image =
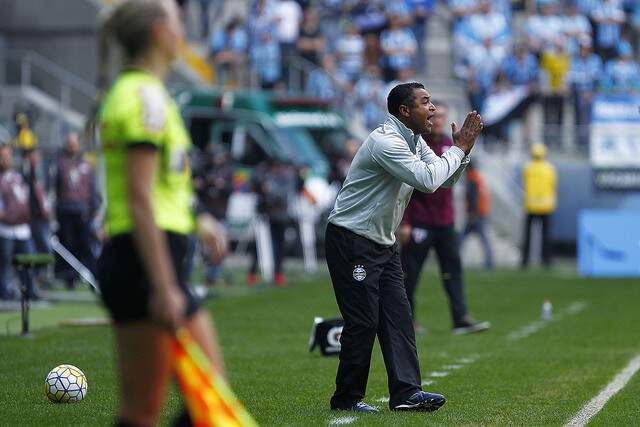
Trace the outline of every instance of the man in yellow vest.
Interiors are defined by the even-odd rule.
[[[531,151],[532,159],[523,169],[524,204],[527,215],[521,265],[522,268],[526,268],[529,261],[529,250],[532,226],[535,221],[541,223],[542,233],[542,260],[545,267],[550,267],[549,219],[556,207],[557,193],[557,174],[554,166],[546,160],[546,147],[540,143],[532,144]]]

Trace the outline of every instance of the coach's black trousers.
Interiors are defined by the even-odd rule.
[[[467,314],[467,307],[463,289],[463,274],[459,248],[458,235],[453,226],[441,227],[424,227],[414,226],[411,235],[411,239],[402,249],[402,264],[405,274],[405,287],[413,312],[415,308],[415,295],[420,276],[421,270],[431,248],[435,249],[443,284],[449,300],[452,320],[454,327],[458,326]]]
[[[325,234],[326,257],[337,302],[345,324],[340,340],[341,344],[340,360],[336,380],[336,390],[331,400],[331,408],[347,408],[364,399],[370,365],[371,355],[376,335],[380,343],[387,372],[390,397],[389,405],[393,408],[407,399],[414,393],[421,390],[421,379],[410,306],[404,288],[398,245],[384,246],[330,223]]]

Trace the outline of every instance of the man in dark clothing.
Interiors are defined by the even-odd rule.
[[[282,270],[282,264],[284,259],[285,243],[285,231],[291,220],[288,209],[289,203],[298,190],[298,177],[294,168],[274,160],[270,160],[268,164],[257,168],[252,178],[253,188],[258,196],[258,212],[263,213],[268,221],[270,230],[274,265],[274,283],[278,286],[286,286],[286,278]],[[256,275],[258,263],[257,249],[246,281],[251,287],[257,283]]]
[[[485,330],[489,328],[488,322],[475,322],[469,317],[463,289],[463,275],[454,218],[453,189],[441,187],[432,193],[414,193],[404,215],[399,232],[399,237],[403,245],[401,250],[402,264],[405,275],[405,287],[413,313],[414,323],[417,332],[423,331],[422,327],[415,322],[415,294],[422,267],[431,247],[435,249],[439,264],[442,279],[450,304],[454,335]],[[427,144],[438,156],[442,156],[453,144],[450,138],[443,134],[447,111],[447,107],[439,103],[437,112],[432,120],[433,124],[431,134],[425,135]]]
[[[430,133],[436,109],[429,93],[422,84],[414,82],[397,85],[390,91],[387,100],[389,114],[384,124],[373,130],[357,151],[329,218],[325,240],[326,258],[337,303],[344,320],[341,342],[340,361],[336,378],[336,388],[330,403],[332,409],[371,413],[380,411],[362,401],[365,394],[374,342],[377,335],[386,366],[389,392],[390,410],[435,411],[447,401],[443,395],[423,391],[410,308],[403,282],[399,251],[395,233],[414,188],[420,191],[432,192],[442,185],[451,186],[456,182],[469,159],[468,155],[483,127],[480,116],[475,111],[469,113],[460,129],[452,122],[454,147],[439,157],[425,143],[420,135]]]
[[[50,209],[40,177],[40,154],[37,148],[29,151],[25,154],[28,166],[25,175],[29,190],[30,218],[30,225],[34,249],[36,253],[45,254],[51,253],[50,234]],[[46,269],[45,267],[39,267],[34,270],[36,278],[42,283]]]
[[[95,258],[92,247],[94,235],[93,222],[99,207],[100,199],[96,189],[95,176],[94,170],[90,163],[83,158],[80,147],[79,137],[77,133],[70,133],[66,138],[64,150],[58,161],[55,183],[56,197],[56,215],[59,226],[58,234],[61,244],[67,248],[85,267],[95,274]],[[72,288],[79,275],[67,264],[59,258],[56,268],[57,276],[66,282],[68,287]]]

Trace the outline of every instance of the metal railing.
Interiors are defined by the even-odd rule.
[[[93,85],[39,54],[33,51],[17,50],[9,50],[7,54],[7,83],[34,87],[42,91],[58,101],[62,109],[73,109],[84,113],[93,104],[97,90]]]

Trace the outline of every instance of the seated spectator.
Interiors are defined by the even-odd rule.
[[[296,45],[299,36],[300,28],[300,24],[302,17],[302,10],[299,4],[294,0],[276,0],[274,8],[274,15],[277,23],[275,33],[277,41],[280,45],[282,64],[285,80],[288,75],[290,56],[295,53]]]
[[[500,13],[494,11],[490,2],[486,0],[482,0],[479,4],[478,11],[468,18],[468,28],[470,35],[477,44],[483,44],[489,39],[492,45],[506,47],[510,42],[511,36],[508,24],[504,16]]]
[[[339,101],[340,95],[340,88],[347,83],[345,78],[340,76],[337,70],[335,58],[330,55],[325,55],[322,60],[322,69],[315,69],[311,72],[307,81],[306,91],[311,95],[330,102],[335,105]]]
[[[592,52],[592,44],[591,39],[587,37],[580,40],[580,45],[579,54],[572,58],[568,81],[571,86],[575,111],[575,122],[578,127],[578,140],[580,145],[586,147],[588,143],[588,125],[590,124],[591,110],[591,101],[595,90],[598,86],[600,77],[602,74],[602,62],[599,56]]]
[[[428,22],[435,9],[436,0],[408,0],[412,18],[411,28],[417,41],[417,52],[415,64],[415,71],[426,70],[426,58],[425,45]]]
[[[253,73],[258,79],[259,86],[264,89],[274,89],[281,82],[282,76],[282,64],[280,46],[277,41],[273,38],[271,31],[264,31],[261,35],[259,43],[253,46],[251,50],[251,56]]]
[[[13,256],[17,254],[29,254],[33,253],[30,228],[29,224],[30,216],[29,189],[21,174],[13,170],[13,155],[11,146],[3,143],[0,147],[0,300],[9,300],[17,296],[10,286]],[[30,274],[21,269],[18,273],[21,282],[27,291],[28,296],[34,300],[40,298]]]
[[[389,19],[389,25],[388,29],[382,32],[380,39],[381,46],[384,56],[384,73],[385,81],[389,81],[395,79],[399,70],[412,68],[417,49],[417,43],[413,34],[409,28],[402,25],[402,21],[400,17],[392,14]]]
[[[297,51],[300,56],[310,62],[317,65],[320,63],[320,59],[325,47],[325,38],[321,31],[319,19],[317,10],[309,6],[304,12],[304,15],[300,31],[300,35],[297,42]]]
[[[617,47],[620,40],[622,26],[625,21],[625,15],[622,6],[618,0],[602,0],[594,8],[592,12],[592,17],[596,24],[596,51],[601,57],[606,62],[616,57],[617,53]]]
[[[377,33],[381,31],[386,26],[386,17],[384,13],[383,2],[367,0],[356,0],[352,2],[348,1],[342,2],[346,5],[352,3],[352,7],[346,6],[348,10],[350,19],[358,30],[360,34]]]
[[[567,47],[571,56],[577,56],[579,49],[579,40],[591,38],[592,30],[591,25],[587,17],[579,12],[575,3],[571,2],[567,6],[566,15],[562,17],[563,25],[563,33],[567,38]]]
[[[533,88],[537,87],[539,75],[539,69],[538,62],[533,54],[532,55],[525,44],[519,44],[515,47],[513,55],[508,55],[501,67],[501,69],[512,85],[517,86],[525,85]]]
[[[345,31],[338,39],[336,45],[336,56],[339,72],[352,82],[356,80],[362,70],[363,64],[364,41],[356,26],[349,22],[345,22]]]
[[[274,2],[271,0],[257,0],[249,12],[247,23],[248,23],[247,28],[249,32],[249,41],[250,48],[260,43],[261,36],[264,31],[272,31],[277,22],[277,18],[274,11]]]
[[[467,82],[467,88],[470,102],[474,110],[481,111],[486,97],[492,90],[496,75],[503,60],[502,51],[492,49],[491,42],[488,38],[483,45],[476,45],[470,52],[466,59],[466,70],[464,76]]]
[[[538,0],[539,14],[529,16],[525,24],[524,31],[527,37],[527,41],[533,53],[540,56],[544,50],[552,46],[555,40],[562,36],[563,24],[562,18],[556,14],[555,5],[554,0]]]
[[[357,100],[357,104],[362,112],[364,121],[365,128],[370,132],[380,124],[384,122],[386,115],[386,85],[381,76],[381,72],[379,67],[375,65],[368,65],[365,74],[355,83],[355,93]]]
[[[410,26],[412,23],[412,17],[411,10],[408,4],[403,0],[389,0],[384,3],[385,11],[388,20],[393,16],[399,21],[402,26]]]
[[[488,51],[493,59],[497,59],[501,62],[506,57],[511,40],[510,30],[506,20],[503,15],[493,12],[489,1],[481,0],[477,5],[475,13],[467,17],[460,25],[454,37],[454,42],[455,52],[457,52],[455,60],[457,68],[464,68],[464,63],[469,61],[468,52],[476,50]],[[459,77],[465,73],[458,71]]]
[[[218,84],[222,86],[230,85],[232,81],[234,86],[239,85],[243,83],[244,66],[247,60],[248,38],[247,33],[238,18],[233,18],[225,27],[225,28],[214,33],[211,39],[210,46]]]
[[[543,80],[547,83],[542,86],[543,96],[545,143],[549,144],[560,143],[561,127],[564,110],[564,97],[567,91],[567,78],[571,61],[570,57],[566,49],[566,45],[563,38],[557,39],[552,48],[545,50],[540,61],[540,68],[543,73]]]
[[[456,33],[459,29],[460,26],[465,19],[478,11],[479,4],[479,0],[448,0],[449,7],[454,17],[454,23],[453,32]]]
[[[623,41],[619,46],[618,50],[619,54],[618,58],[611,60],[606,63],[603,81],[603,89],[609,91],[616,93],[624,94],[632,92],[637,93],[640,91],[640,68],[637,62],[633,58],[633,51],[630,45],[627,41]]]

